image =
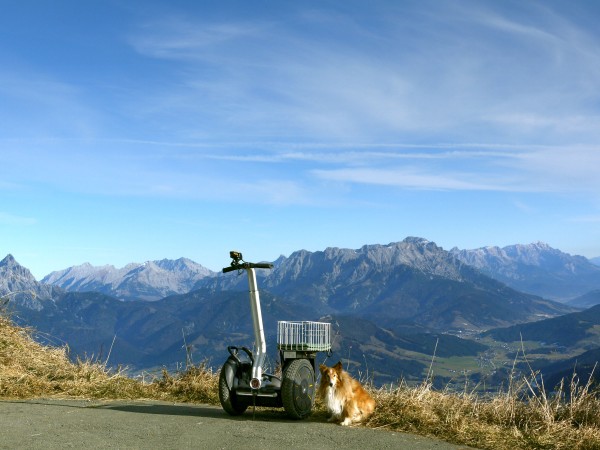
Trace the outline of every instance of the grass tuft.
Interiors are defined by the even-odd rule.
[[[170,375],[165,368],[162,372],[162,378],[154,381],[153,385],[158,392],[168,396],[170,400],[185,402],[193,402],[211,404],[215,405],[219,404],[218,389],[218,374],[213,373],[211,369],[204,363],[197,366],[191,365],[184,371],[174,376]]]

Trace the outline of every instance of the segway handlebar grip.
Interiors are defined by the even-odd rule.
[[[273,264],[269,263],[248,263],[248,266],[251,268],[256,268],[271,269],[273,268]]]
[[[225,273],[237,270],[243,270],[253,268],[267,269],[271,269],[273,268],[273,264],[269,263],[249,263],[245,262],[243,263],[229,266],[222,269],[222,272]]]

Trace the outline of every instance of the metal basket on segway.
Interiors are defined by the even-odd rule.
[[[243,261],[241,252],[230,251],[231,265],[223,269],[224,273],[235,271],[247,271],[254,334],[254,352],[246,347],[228,346],[229,355],[221,370],[219,380],[219,397],[223,409],[231,415],[239,415],[245,412],[249,406],[282,407],[291,418],[303,419],[312,413],[316,389],[316,357],[318,352],[331,350],[331,324],[323,322],[301,321],[278,321],[277,334],[277,345],[282,370],[281,377],[263,371],[266,354],[266,348],[259,293],[256,278],[255,269],[271,269],[274,265],[267,263],[251,263]]]

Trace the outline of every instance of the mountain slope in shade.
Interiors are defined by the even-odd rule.
[[[598,346],[598,338],[600,327],[600,304],[589,309],[535,322],[519,324],[504,328],[497,328],[484,333],[484,336],[490,336],[498,341],[507,342],[532,341],[551,343],[568,348],[582,348],[591,349]]]
[[[552,389],[558,385],[563,378],[566,382],[565,387],[568,391],[571,379],[575,375],[583,387],[592,374],[598,381],[598,366],[600,362],[600,305],[596,305],[584,311],[568,314],[558,317],[539,321],[534,323],[520,324],[505,328],[490,330],[482,335],[508,344],[520,349],[520,341],[529,342],[528,361],[517,364],[525,374],[532,370],[540,372],[547,388]],[[556,358],[560,354],[577,355],[570,358]]]
[[[87,263],[51,273],[42,279],[42,283],[59,286],[65,290],[78,292],[93,291],[116,297],[125,300],[158,300],[167,296],[189,292],[196,283],[202,278],[213,275],[210,270],[197,263],[185,258],[174,260],[165,259],[156,261],[151,261],[141,264],[132,263],[118,269],[111,265],[99,266],[93,266]]]
[[[584,308],[589,308],[600,304],[600,289],[596,290],[593,290],[581,296],[575,298],[569,301],[568,304],[575,307]]]
[[[32,325],[45,336],[50,336],[57,342],[67,342],[73,356],[89,357],[104,360],[110,356],[110,366],[122,364],[138,369],[164,365],[174,365],[185,360],[184,340],[193,347],[197,358],[218,358],[217,366],[227,357],[226,345],[236,344],[252,346],[253,337],[249,303],[246,295],[238,292],[221,293],[217,298],[210,292],[196,291],[191,293],[169,297],[155,302],[125,302],[97,292],[63,292],[39,310],[22,307],[17,308],[19,324]],[[277,319],[298,320],[302,318],[316,320],[313,312],[280,302],[267,293],[263,293],[261,300],[266,335],[274,339]]]
[[[222,292],[217,296],[208,291],[198,290],[191,293],[169,297],[155,302],[123,302],[103,294],[91,292],[64,292],[42,310],[21,309],[18,315],[19,321],[34,325],[43,337],[53,337],[53,343],[69,342],[71,357],[91,358],[113,366],[122,365],[135,370],[147,369],[166,366],[172,369],[179,367],[189,356],[197,363],[206,360],[215,367],[219,367],[228,356],[226,346],[231,345],[242,345],[252,348],[253,335],[248,296],[245,292]],[[440,357],[473,357],[487,348],[476,342],[441,333],[433,334],[422,327],[397,326],[393,329],[385,329],[366,319],[354,316],[331,316],[320,318],[311,310],[275,297],[267,292],[262,292],[261,300],[268,354],[271,363],[277,360],[276,339],[276,325],[278,320],[325,320],[332,323],[334,336],[331,362],[345,358],[355,373],[368,371],[377,383],[395,382],[401,377],[410,380],[420,381],[424,378],[433,353]],[[323,361],[328,355],[320,353],[319,362]],[[190,353],[186,355],[186,345]]]
[[[578,381],[580,388],[584,386],[591,380],[593,386],[598,386],[598,373],[600,361],[600,348],[594,348],[572,358],[542,365],[537,364],[533,367],[540,370],[543,377],[545,385],[551,389],[555,388],[562,382],[564,382],[564,388],[566,392],[570,392],[570,384],[571,380]]]
[[[551,247],[544,243],[539,242],[527,245],[513,245],[502,248],[496,247],[488,247],[471,250],[461,250],[454,248],[449,252],[461,261],[478,269],[487,275],[500,281],[517,290],[546,298],[564,302],[595,289],[600,289],[600,267],[581,256],[573,256]]]

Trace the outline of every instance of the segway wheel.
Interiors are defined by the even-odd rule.
[[[302,419],[310,415],[314,404],[315,390],[315,376],[313,368],[309,361],[305,359],[296,359],[291,362],[283,375],[281,390],[282,402],[285,410],[290,417],[296,419]]]
[[[219,398],[223,409],[229,414],[233,416],[240,415],[244,413],[248,407],[248,404],[241,403],[238,399],[236,394],[229,389],[226,378],[226,370],[221,370],[219,381]]]

